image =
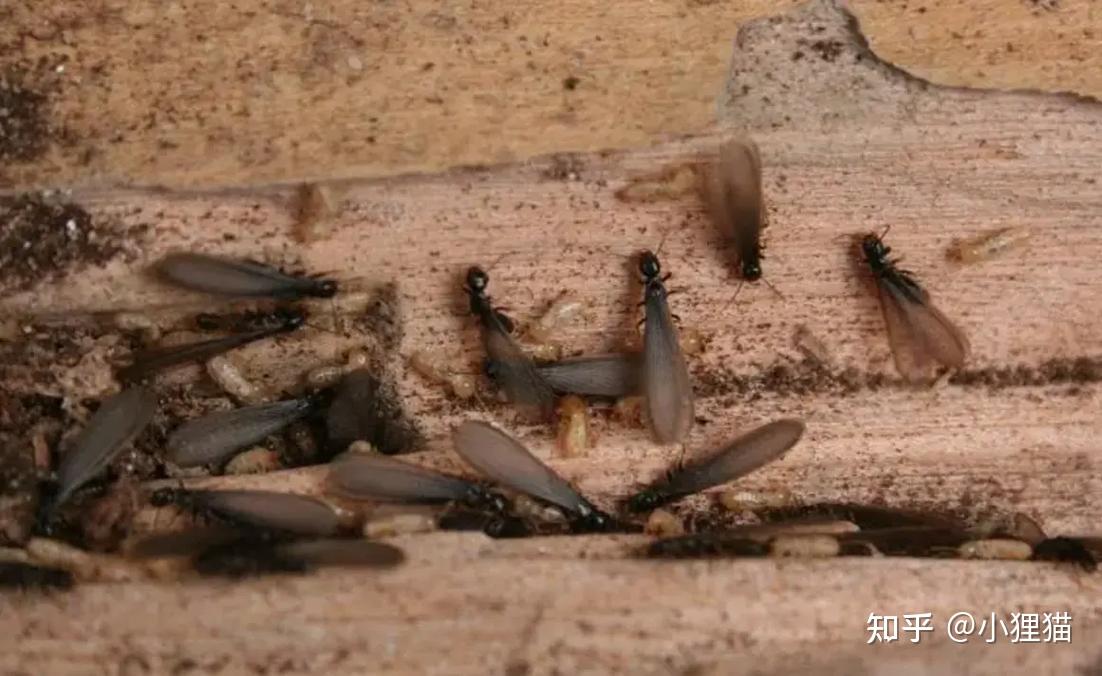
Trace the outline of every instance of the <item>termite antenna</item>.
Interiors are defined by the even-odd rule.
[[[742,289],[745,282],[741,278],[735,292],[727,302],[721,309],[721,312],[724,312],[734,303]]]
[[[782,300],[786,300],[786,297],[770,282],[766,278],[762,277],[762,281]]]

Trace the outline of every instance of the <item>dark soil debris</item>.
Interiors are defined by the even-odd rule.
[[[65,417],[61,407],[61,399],[39,395],[19,396],[0,389],[0,545],[21,544],[32,534],[39,498],[39,469],[36,465],[36,445],[44,445],[47,450],[55,446],[61,434]]]
[[[37,195],[24,195],[12,198],[0,198],[0,269],[4,272],[0,285],[10,290],[27,290],[43,280],[58,278],[75,265],[103,265],[125,250],[127,238],[141,236],[148,226],[135,226],[125,233],[94,222],[91,215],[78,204],[48,201]]]
[[[845,50],[845,44],[838,40],[819,40],[811,43],[810,48],[818,54],[823,61],[830,62],[835,61],[840,54]]]
[[[378,354],[372,356],[377,360],[386,358],[398,348],[404,334],[400,300],[397,286],[391,282],[381,287],[357,322],[357,329],[371,334],[375,337]]]
[[[545,179],[560,181],[579,181],[586,166],[584,161],[580,156],[566,153],[551,156],[549,165],[541,174]]]
[[[33,161],[48,149],[55,135],[49,116],[49,92],[54,88],[48,82],[34,82],[34,74],[38,69],[17,65],[7,67],[0,75],[0,163],[21,163]]]

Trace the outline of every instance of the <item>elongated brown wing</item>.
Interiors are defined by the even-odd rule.
[[[234,296],[264,296],[279,297],[304,295],[314,283],[313,279],[288,275],[275,268],[251,261],[237,260],[199,253],[173,253],[164,257],[156,265],[157,272],[165,279],[183,287],[215,294]]]
[[[483,323],[482,333],[486,351],[492,363],[492,370],[494,379],[505,393],[510,402],[515,405],[533,410],[544,420],[550,420],[554,414],[555,397],[551,387],[540,374],[532,360],[509,335],[495,318],[488,323]]]
[[[311,403],[307,398],[275,402],[210,414],[184,423],[170,434],[166,443],[169,459],[181,466],[187,467],[220,462],[241,448],[260,441],[306,415],[311,410]]]
[[[636,394],[640,386],[641,356],[636,353],[586,356],[561,360],[557,362],[538,366],[538,371],[554,390],[563,393],[615,398],[619,398]]]
[[[764,222],[760,153],[752,140],[732,140],[721,146],[717,160],[708,170],[705,185],[707,202],[714,221],[724,235],[733,238],[741,244],[748,241],[756,242]]]
[[[115,457],[124,445],[136,437],[152,419],[156,406],[156,397],[148,390],[138,385],[124,390],[104,401],[75,441],[72,447],[61,459],[59,469],[59,488],[54,503],[55,507],[66,501],[74,491],[100,473]]]
[[[454,429],[453,438],[456,451],[461,457],[482,474],[510,488],[550,502],[572,512],[581,513],[588,511],[588,503],[573,487],[537,458],[518,441],[490,424],[480,421],[466,421]]]
[[[340,520],[335,510],[320,500],[300,495],[258,490],[210,490],[206,491],[196,491],[192,494],[196,505],[206,508],[235,523],[305,535],[327,535],[336,532],[340,526]]]
[[[439,502],[463,499],[474,485],[464,480],[439,473],[386,456],[355,453],[346,453],[330,463],[327,484],[336,493],[346,498],[408,502]]]
[[[676,443],[685,439],[694,422],[694,400],[688,370],[675,327],[669,312],[664,288],[648,287],[645,301],[646,311],[644,326],[644,353],[642,381],[648,419],[656,439],[661,443]]]
[[[315,540],[303,540],[274,546],[274,551],[277,555],[303,564],[306,568],[329,567],[392,568],[404,562],[406,556],[402,550],[389,544],[361,539],[344,539],[324,538]]]
[[[668,477],[665,488],[670,494],[683,495],[695,493],[739,478],[781,457],[799,441],[805,429],[804,422],[794,419],[781,419],[758,427],[740,436],[705,459],[687,465],[679,471],[675,471]]]
[[[901,288],[894,278],[882,276],[877,279],[879,295],[895,363],[900,374],[909,382],[923,382],[932,378],[934,369],[939,364],[956,370],[962,367],[969,351],[968,342],[960,330],[933,305],[927,293],[920,290],[909,293]]]

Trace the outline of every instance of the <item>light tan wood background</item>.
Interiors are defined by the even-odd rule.
[[[5,297],[0,307],[16,316],[156,307],[170,317],[204,303],[149,283],[141,269],[165,251],[186,247],[262,256],[340,275],[352,292],[335,310],[355,313],[381,283],[397,280],[405,334],[393,360],[407,404],[430,440],[420,460],[448,465],[448,426],[473,414],[501,420],[542,455],[552,455],[549,431],[520,426],[504,408],[457,404],[405,368],[403,357],[423,347],[443,347],[473,370],[478,338],[464,311],[459,276],[470,263],[492,264],[491,293],[520,317],[529,317],[566,287],[589,302],[591,320],[563,335],[570,348],[589,351],[617,346],[633,331],[637,295],[629,255],[659,244],[674,287],[673,310],[711,340],[692,366],[702,417],[689,446],[704,449],[750,425],[787,414],[807,418],[809,434],[789,457],[740,483],[749,490],[788,490],[802,500],[853,500],[915,507],[1027,512],[1052,532],[1096,532],[1100,504],[1099,385],[1102,224],[1102,107],[1086,98],[1100,93],[1098,7],[1091,3],[853,4],[867,41],[889,66],[864,49],[848,15],[828,5],[686,2],[511,7],[337,4],[325,11],[284,3],[214,11],[200,3],[72,9],[14,10],[1,35],[28,57],[72,52],[51,115],[70,140],[0,174],[10,188],[61,183],[108,227],[153,224],[130,254]],[[877,560],[651,563],[624,559],[637,540],[586,538],[506,543],[445,534],[402,538],[412,563],[387,574],[329,573],[305,579],[225,583],[88,585],[62,597],[0,599],[0,665],[17,672],[273,671],[496,673],[608,672],[671,673],[948,671],[1067,670],[1098,663],[1099,579],[1053,565]],[[649,204],[619,203],[613,192],[632,178],[701,155],[731,129],[751,131],[762,147],[770,207],[766,274],[785,298],[753,285],[727,306],[735,285],[732,266],[695,198]],[[889,241],[971,337],[975,352],[967,381],[982,381],[996,369],[1021,369],[1019,387],[960,384],[915,392],[896,383],[876,302],[855,272],[849,235],[892,225]],[[552,463],[605,506],[668,464],[673,451],[652,446],[643,431],[601,422],[601,439],[587,457]],[[957,612],[1072,611],[1076,632],[1071,646],[953,645],[943,623]],[[242,353],[251,376],[275,389],[365,338],[310,330]],[[287,185],[306,178],[336,179],[344,210],[306,245],[296,239]],[[944,260],[953,239],[1011,224],[1035,229],[1032,248],[979,266],[961,267]],[[921,645],[865,646],[868,613],[934,612],[937,632]],[[823,340],[851,389],[801,368],[791,335],[804,324]],[[317,491],[318,469],[214,482]],[[1090,365],[1074,383],[1053,377],[1053,367],[1080,359]],[[938,84],[1029,90],[1016,93],[943,87]]]

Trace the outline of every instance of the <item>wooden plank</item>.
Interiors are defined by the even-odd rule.
[[[507,9],[483,0],[437,4],[342,1],[319,4],[247,1],[217,6],[195,1],[119,3],[81,0],[49,6],[18,2],[0,9],[0,75],[15,86],[4,100],[11,116],[2,121],[0,188],[52,185],[210,187],[396,174],[516,161],[547,153],[631,147],[702,130],[714,120],[716,86],[724,79],[736,27],[748,19],[791,6],[788,2],[683,0],[609,3],[589,0],[514,3]],[[1102,31],[1097,6],[1089,0],[1050,2],[927,2],[909,5],[862,0],[851,3],[875,47],[901,68],[943,84],[1102,94]]]
[[[245,373],[274,390],[291,386],[307,368],[377,339],[354,322],[332,334],[327,320],[361,312],[380,285],[395,280],[402,318],[400,345],[381,354],[396,373],[400,394],[429,441],[415,460],[450,466],[446,429],[467,416],[492,417],[511,427],[542,456],[553,455],[549,431],[520,425],[501,405],[457,403],[413,373],[404,360],[414,349],[444,348],[471,371],[477,369],[477,337],[459,289],[463,269],[474,262],[491,267],[491,294],[520,318],[530,317],[565,287],[587,300],[591,318],[562,333],[571,350],[609,349],[631,339],[639,291],[629,257],[659,243],[683,326],[706,332],[709,348],[691,362],[704,422],[694,429],[690,449],[705,449],[756,422],[791,414],[808,419],[809,435],[787,458],[738,484],[749,491],[790,492],[798,502],[848,500],[969,512],[1024,511],[1053,532],[1095,531],[1100,506],[1099,315],[1102,293],[1099,106],[1070,97],[944,89],[908,78],[860,49],[845,16],[822,4],[741,30],[723,122],[752,131],[762,147],[770,206],[766,275],[785,296],[750,285],[729,305],[735,286],[728,254],[694,198],[646,204],[619,203],[613,193],[633,177],[695,157],[715,146],[718,134],[699,135],[646,149],[572,157],[566,172],[561,159],[335,185],[344,208],[306,244],[297,239],[286,190],[239,191],[216,194],[78,191],[75,196],[106,241],[148,225],[103,266],[67,263],[27,288],[8,286],[0,310],[38,324],[95,311],[141,310],[166,323],[211,303],[149,282],[143,268],[167,250],[198,247],[335,272],[356,295],[313,304],[315,328],[241,352]],[[197,669],[230,673],[273,669],[452,673],[590,671],[733,673],[755,669],[839,673],[928,662],[953,672],[990,673],[1023,667],[1064,672],[1097,662],[1091,637],[1102,616],[1096,578],[1051,565],[884,560],[653,563],[625,559],[635,541],[588,537],[506,543],[442,534],[401,539],[412,562],[380,577],[351,573],[244,583],[88,585],[66,596],[0,598],[0,664],[10,670]],[[976,352],[965,377],[931,390],[912,391],[896,381],[875,299],[856,271],[851,235],[891,226],[888,241],[968,332]],[[550,462],[606,507],[670,462],[676,450],[653,447],[643,431],[602,419],[600,441],[587,457]],[[1070,611],[1076,632],[1071,646],[956,646],[947,640],[942,623],[958,610],[983,613]],[[73,383],[69,364],[41,370],[35,362],[6,363],[3,387],[19,393],[45,389],[72,397],[96,395],[107,365],[85,364],[89,377]],[[944,260],[952,240],[1012,224],[1035,230],[1030,249],[974,267]],[[934,612],[938,631],[925,645],[865,646],[870,613]],[[317,492],[321,469],[307,468],[258,477],[213,479],[213,483]],[[825,342],[834,365],[827,376],[802,363],[791,336],[803,324]],[[808,45],[810,35],[842,46],[824,51]],[[711,509],[703,498],[685,509]]]

